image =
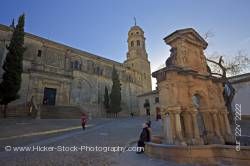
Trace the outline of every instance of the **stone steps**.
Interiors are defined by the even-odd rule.
[[[80,119],[81,115],[81,111],[79,107],[75,106],[44,106],[44,105],[40,107],[40,111],[41,111],[40,115],[41,119]]]
[[[6,114],[7,114],[7,118],[11,118],[22,117],[27,117],[28,115],[28,110],[26,110],[24,105],[18,105],[14,106],[8,106]],[[3,118],[3,112],[2,114],[3,106],[0,110],[1,110],[0,118]]]

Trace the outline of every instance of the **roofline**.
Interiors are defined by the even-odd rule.
[[[173,32],[169,35],[162,39],[167,43],[167,41],[165,40],[167,40],[173,36],[174,35],[180,32],[185,31],[191,31],[195,33],[200,40],[201,40],[205,47],[204,47],[205,49],[208,45],[207,41],[201,36],[200,35],[195,29],[191,28],[183,28],[185,29],[180,29]]]
[[[158,94],[159,92],[159,90],[155,90],[148,92],[147,92],[136,96],[138,97],[147,96],[153,94]]]
[[[83,56],[87,56],[86,55],[92,58],[94,57],[94,58],[109,62],[114,63],[117,65],[122,66],[124,66],[123,63],[118,62],[101,56],[90,53],[86,51],[81,50],[76,48],[74,48],[65,44],[64,44],[47,39],[43,37],[38,36],[27,32],[25,32],[25,37],[27,37],[38,40],[42,42],[53,43],[51,44],[57,45],[61,47],[63,47],[70,50],[80,53],[80,55],[82,54],[86,54]],[[0,29],[7,31],[12,31],[14,30],[10,27],[2,24],[0,24]]]
[[[228,78],[228,79],[232,84],[241,82],[245,82],[250,81],[250,73],[246,73],[242,74],[229,77]]]

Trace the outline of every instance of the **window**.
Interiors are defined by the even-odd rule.
[[[140,46],[140,42],[141,41],[137,40],[137,46]]]
[[[71,68],[76,70],[80,70],[81,69],[81,65],[79,61],[76,60],[76,61],[71,62]]]
[[[130,34],[133,35],[133,33]]]
[[[155,97],[155,103],[159,103],[159,97]]]
[[[75,61],[74,64],[74,69],[78,69],[79,62],[77,61]]]
[[[139,32],[136,32],[136,34],[139,34]]]
[[[134,46],[134,42],[132,40],[131,42],[131,47],[133,47]]]
[[[39,57],[41,57],[42,53],[42,50],[38,50],[37,55]]]
[[[101,67],[97,66],[95,72],[95,73],[99,75],[100,73],[100,68]]]
[[[145,99],[144,106],[144,108],[149,108],[150,106],[149,99]]]

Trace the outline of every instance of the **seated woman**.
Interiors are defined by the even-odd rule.
[[[145,122],[143,125],[143,129],[140,135],[140,137],[138,143],[138,147],[141,147],[140,151],[136,152],[139,154],[144,152],[145,144],[145,142],[149,142],[150,140],[150,134],[148,128],[148,126]]]

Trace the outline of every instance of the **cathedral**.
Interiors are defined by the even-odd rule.
[[[121,82],[122,110],[121,115],[127,115],[132,112],[137,114],[139,110],[138,100],[137,95],[152,91],[150,64],[146,50],[144,32],[139,26],[135,25],[130,28],[127,41],[128,49],[126,60],[121,63],[99,56],[62,44],[29,33],[25,33],[25,44],[26,50],[23,59],[22,85],[19,94],[21,98],[9,104],[17,109],[27,110],[31,98],[40,106],[46,105],[51,106],[70,107],[79,106],[97,116],[102,116],[105,111],[103,103],[105,85],[110,93],[112,85],[112,70],[114,66],[118,72]],[[7,53],[6,45],[8,45],[12,36],[13,29],[10,26],[0,25],[0,80],[1,82],[3,71],[2,67]]]

